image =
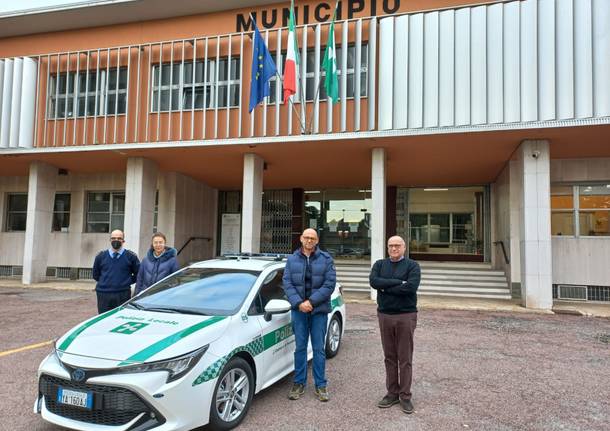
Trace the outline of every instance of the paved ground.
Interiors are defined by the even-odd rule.
[[[303,399],[293,403],[285,398],[291,384],[290,376],[258,395],[241,429],[250,430],[508,430],[606,430],[610,421],[610,319],[563,315],[488,311],[424,309],[420,312],[416,340],[413,393],[416,412],[410,416],[404,415],[397,406],[387,410],[379,410],[374,404],[384,392],[382,359],[374,307],[370,304],[348,304],[349,326],[339,355],[328,363],[329,388],[332,396],[330,403],[322,404],[315,400],[310,388]],[[3,382],[0,386],[0,430],[31,430],[60,431],[57,427],[46,424],[31,411],[37,387],[35,373],[40,360],[49,352],[49,346],[2,355],[6,351],[52,339],[95,311],[93,293],[81,290],[24,289],[0,287],[0,328],[0,372]]]

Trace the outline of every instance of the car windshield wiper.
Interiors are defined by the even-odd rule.
[[[186,308],[159,307],[147,307],[143,310],[152,311],[172,313],[190,314],[206,316],[210,314],[198,310]]]
[[[182,313],[185,312],[181,309],[174,308],[168,307],[143,307],[142,309],[146,311],[164,312],[169,313]]]
[[[132,302],[125,305],[134,308],[138,310],[143,310],[146,308],[141,305],[135,302]]]

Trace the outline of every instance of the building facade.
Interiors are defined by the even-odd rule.
[[[340,91],[340,103],[332,104],[324,93],[322,63],[334,2],[296,1],[299,83],[297,95],[284,104],[279,76],[271,79],[271,95],[249,115],[248,110],[254,17],[281,73],[286,54],[289,3],[249,0],[206,2],[148,0],[51,8],[0,14],[0,275],[22,277],[24,284],[59,278],[88,279],[94,255],[107,246],[111,229],[124,229],[128,247],[143,257],[154,231],[162,231],[180,252],[181,264],[230,252],[291,252],[305,226],[318,229],[322,244],[345,269],[345,286],[384,255],[386,238],[396,233],[406,238],[410,255],[429,269],[431,294],[444,294],[443,285],[468,286],[470,294],[487,278],[529,308],[551,308],[554,297],[610,302],[610,4],[601,0],[466,1],[462,0],[353,0],[339,2],[335,31]]]

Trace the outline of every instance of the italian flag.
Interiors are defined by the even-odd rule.
[[[296,93],[297,85],[297,74],[299,61],[297,39],[296,37],[295,26],[294,1],[292,0],[291,4],[289,22],[288,45],[287,52],[287,56],[285,61],[283,83],[284,103],[287,103],[289,97]]]
[[[335,36],[334,27],[335,23],[336,7],[335,8],[335,13],[329,29],[328,39],[323,62],[323,69],[325,72],[325,76],[324,87],[328,96],[332,101],[333,104],[338,102],[339,96],[339,85],[338,81],[335,42]]]

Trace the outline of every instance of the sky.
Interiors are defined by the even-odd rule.
[[[78,4],[85,4],[89,3],[93,4],[102,2],[103,3],[110,3],[114,0],[22,0],[18,1],[4,0],[0,0],[0,14],[16,12],[40,8],[67,6]]]

